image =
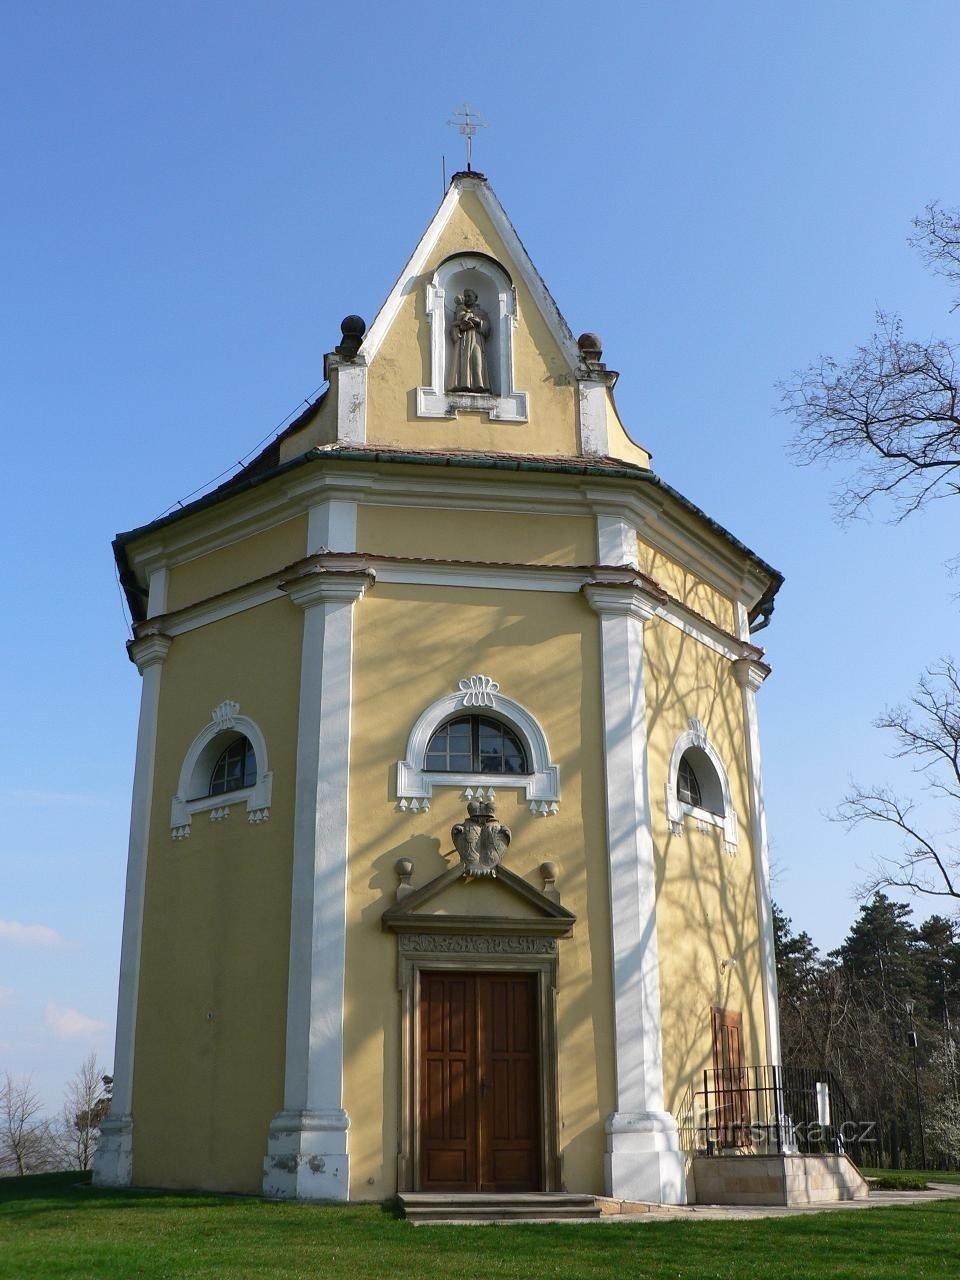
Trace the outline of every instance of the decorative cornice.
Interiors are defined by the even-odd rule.
[[[129,657],[136,664],[141,676],[148,667],[162,663],[165,659],[172,644],[172,638],[158,631],[143,636],[128,642],[127,648]]]
[[[742,658],[733,661],[731,665],[735,679],[741,689],[750,689],[756,692],[770,673],[771,669],[767,664],[750,658]]]
[[[645,622],[656,616],[658,607],[668,597],[650,581],[639,577],[628,570],[611,570],[596,574],[592,580],[583,586],[582,591],[590,606],[601,615],[614,615],[631,616]]]
[[[281,582],[279,586],[296,604],[305,609],[321,603],[352,603],[358,601],[375,581],[376,575],[372,569],[366,569],[359,572],[344,572],[322,568],[318,568],[299,577]]]

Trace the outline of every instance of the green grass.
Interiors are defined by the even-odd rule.
[[[928,1170],[902,1170],[864,1168],[860,1170],[866,1178],[880,1187],[890,1189],[923,1189],[931,1182],[960,1184],[960,1172],[944,1172]]]
[[[472,1227],[413,1227],[379,1206],[318,1207],[203,1195],[97,1190],[78,1182],[78,1175],[62,1174],[0,1181],[0,1277],[31,1280],[37,1277],[76,1280],[173,1280],[182,1276],[218,1280],[267,1276],[275,1280],[384,1277],[467,1280],[557,1277],[567,1280],[607,1276],[623,1280],[866,1280],[940,1280],[960,1270],[960,1200],[758,1221],[668,1221],[631,1225]]]

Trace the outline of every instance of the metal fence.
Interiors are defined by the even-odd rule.
[[[872,1163],[870,1155],[875,1143],[875,1126],[871,1118],[854,1115],[833,1073],[817,1068],[763,1065],[703,1072],[702,1079],[689,1089],[678,1112],[681,1147],[691,1153],[715,1155],[745,1152],[756,1154],[779,1153],[846,1153],[859,1163]]]

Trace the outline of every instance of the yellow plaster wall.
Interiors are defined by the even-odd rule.
[[[589,565],[596,561],[595,523],[591,517],[541,516],[507,512],[359,505],[357,522],[358,550],[389,555],[443,559],[533,564]]]
[[[292,854],[292,829],[302,612],[285,599],[177,637],[164,664],[146,888],[134,1078],[135,1183],[260,1193],[269,1119],[282,1105]],[[195,814],[189,839],[174,842],[170,835],[170,809],[184,755],[217,704],[233,698],[264,732],[274,787],[268,823],[249,825],[244,804],[233,806],[229,818],[213,824],[207,813]]]
[[[170,572],[168,588],[167,611],[173,611],[279,570],[305,555],[307,550],[307,515],[301,515],[221,548],[174,566]]]
[[[542,454],[577,455],[577,390],[565,358],[551,334],[475,193],[466,191],[413,289],[404,299],[391,328],[368,371],[367,441],[415,449],[471,449]],[[528,423],[491,422],[488,415],[461,411],[457,418],[438,421],[416,417],[416,386],[430,386],[430,330],[425,301],[425,288],[439,264],[449,256],[468,251],[487,253],[506,266],[517,288],[518,320],[514,330],[514,381],[517,389],[528,393],[529,419]]]
[[[624,459],[635,464],[649,468],[651,460],[650,453],[631,439],[621,421],[611,394],[608,394],[606,411],[608,439],[608,452],[611,456]]]
[[[651,792],[658,898],[657,917],[660,961],[665,1100],[668,1109],[677,1108],[689,1083],[712,1064],[711,1006],[742,1012],[746,1060],[752,1064],[766,1061],[758,920],[750,832],[749,794],[741,694],[728,661],[660,620],[645,626],[645,660]],[[666,819],[664,789],[674,743],[689,728],[690,717],[699,719],[726,767],[739,828],[738,852],[732,857],[725,853],[721,829],[700,833],[688,818],[681,838],[670,834]],[[736,957],[737,965],[720,972],[721,961]]]
[[[405,815],[396,810],[395,765],[404,756],[409,729],[425,707],[456,688],[459,678],[482,670],[540,720],[561,773],[562,801],[557,817],[533,818],[521,791],[498,788],[498,816],[513,829],[508,866],[540,888],[537,866],[546,859],[559,862],[562,903],[578,915],[573,937],[559,942],[558,1017],[563,1179],[570,1190],[595,1191],[602,1181],[603,1118],[613,1108],[612,1003],[601,740],[598,620],[581,596],[478,590],[377,585],[356,609],[345,1013],[345,1106],[353,1119],[350,1134],[352,1196],[379,1200],[395,1191],[399,1114],[400,1020],[396,937],[380,931],[381,912],[395,900],[397,858],[415,860],[414,886],[418,888],[452,865],[451,825],[466,814],[457,788],[436,788],[429,812]]]
[[[664,553],[646,544],[642,538],[638,538],[638,553],[639,567],[673,596],[730,634],[736,634],[736,620],[734,602],[695,573]]]

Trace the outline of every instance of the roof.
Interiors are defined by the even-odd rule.
[[[783,575],[702,510],[650,470],[617,458],[606,456],[579,457],[534,455],[521,453],[423,450],[414,452],[385,446],[338,443],[313,448],[287,462],[279,463],[279,437],[237,475],[200,498],[152,522],[117,535],[113,544],[121,580],[135,621],[143,617],[142,591],[130,571],[126,548],[131,543],[297,469],[314,463],[337,464],[370,462],[403,466],[437,467],[586,476],[597,479],[626,480],[660,489],[771,582],[754,612],[771,603],[783,581]],[[317,411],[320,399],[305,411],[298,423]],[[295,429],[295,422],[284,434]]]

